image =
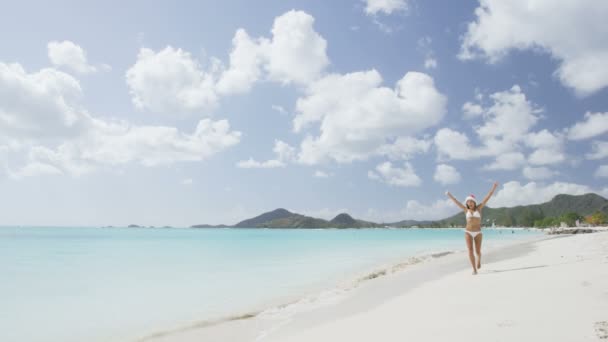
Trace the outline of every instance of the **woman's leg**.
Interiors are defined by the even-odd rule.
[[[477,272],[475,264],[475,258],[473,246],[473,239],[469,234],[465,232],[465,240],[467,245],[469,256],[470,261],[473,268],[473,274],[477,274]]]
[[[477,269],[481,268],[481,250],[482,240],[483,234],[481,233],[474,238],[475,244],[475,248],[477,256]]]

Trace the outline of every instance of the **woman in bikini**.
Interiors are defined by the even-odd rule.
[[[452,199],[454,203],[464,211],[466,219],[465,238],[469,254],[469,258],[473,269],[473,275],[477,274],[477,269],[481,268],[481,245],[482,241],[481,222],[482,222],[481,215],[481,211],[493,194],[499,183],[495,182],[491,190],[479,205],[474,195],[469,195],[465,200],[465,205],[461,204],[449,191],[445,194]],[[475,262],[475,254],[473,248],[473,243],[477,257],[477,265]]]

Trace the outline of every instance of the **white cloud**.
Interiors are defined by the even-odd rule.
[[[444,185],[450,184],[454,184],[460,182],[461,176],[459,172],[452,166],[445,164],[439,164],[436,168],[435,174],[434,175],[434,179],[438,182]]]
[[[545,129],[537,132],[530,131],[540,119],[539,114],[542,110],[529,101],[519,86],[515,85],[509,90],[495,93],[489,96],[493,102],[491,106],[484,108],[477,104],[466,102],[463,106],[463,111],[466,119],[482,115],[483,123],[474,129],[481,143],[481,147],[473,147],[465,134],[446,128],[438,131],[435,136],[435,144],[438,150],[439,158],[462,159],[475,159],[483,157],[496,157],[494,162],[484,166],[485,169],[494,170],[512,170],[522,167],[527,162],[522,150],[526,147],[533,149],[527,161],[535,165],[544,165],[560,163],[567,160],[564,150],[564,135],[557,132],[552,133]],[[478,100],[482,98],[482,95],[477,95]]]
[[[503,186],[490,201],[490,206],[495,208],[500,207],[511,207],[521,205],[537,204],[549,201],[555,196],[559,194],[564,194],[579,195],[594,192],[589,186],[572,183],[556,182],[546,185],[534,182],[530,182],[524,185],[516,181],[512,181],[504,184]]]
[[[395,12],[400,11],[405,11],[408,9],[408,5],[407,0],[363,0],[366,4],[365,10],[366,14],[371,15],[376,15],[379,13],[383,13],[389,15]]]
[[[188,186],[193,184],[193,179],[189,178],[185,179],[183,179],[180,183],[180,184]]]
[[[377,26],[380,31],[386,34],[392,34],[397,29],[403,28],[399,26],[395,27],[394,27],[390,25],[386,24],[381,21],[375,16],[374,17],[372,20],[373,23]]]
[[[148,166],[183,161],[196,161],[205,159],[218,152],[239,142],[240,132],[231,131],[227,120],[201,120],[192,134],[186,134],[173,127],[159,126],[136,126],[123,121],[95,118],[78,103],[82,93],[78,81],[69,75],[53,69],[43,69],[35,73],[28,73],[18,64],[7,65],[0,62],[0,103],[0,144],[11,146],[11,164],[7,166],[14,177],[22,177],[40,174],[53,174],[58,173],[80,175],[104,166],[135,162]]]
[[[82,143],[82,158],[100,163],[120,164],[135,161],[145,166],[153,166],[183,161],[201,161],[227,148],[239,143],[241,132],[231,131],[228,120],[218,120],[204,119],[199,121],[193,133],[188,135],[174,127],[158,126],[137,126],[131,125],[126,122],[106,122],[96,119],[96,127]]]
[[[8,176],[12,179],[19,180],[24,178],[45,175],[59,175],[63,173],[61,170],[51,165],[41,163],[37,162],[32,162],[19,169],[21,170],[14,171],[9,168],[6,169]]]
[[[587,112],[585,115],[585,120],[577,123],[568,129],[568,138],[571,140],[581,140],[591,138],[608,132],[608,112],[600,113],[595,113]]]
[[[586,158],[589,159],[602,159],[608,157],[608,141],[594,141],[592,144],[592,152],[586,154]]]
[[[517,142],[529,132],[530,128],[536,124],[540,110],[534,108],[533,104],[527,100],[525,95],[519,86],[515,85],[510,89],[506,91],[494,93],[490,97],[494,102],[492,106],[487,109],[484,118],[484,124],[475,129],[481,140],[485,142],[486,147],[491,148],[493,142],[500,143],[512,144]],[[503,152],[502,150],[497,150],[492,154],[497,154]]]
[[[490,164],[484,166],[485,169],[490,170],[515,170],[520,168],[524,165],[526,161],[525,157],[522,153],[518,152],[510,152],[508,153],[500,154],[496,156],[495,160]]]
[[[272,105],[272,109],[278,112],[283,115],[286,115],[287,113],[287,112],[282,106],[276,105]]]
[[[274,160],[269,160],[262,162],[257,161],[252,158],[247,159],[249,160],[240,161],[237,163],[237,167],[242,168],[275,168],[284,167],[287,165],[286,164],[278,160],[272,159]]]
[[[23,149],[27,155],[27,159],[19,166],[15,170],[7,166],[8,172],[10,177],[16,179],[47,174],[64,174],[78,176],[88,173],[94,170],[94,165],[79,158],[78,146],[72,142],[67,142],[60,145],[55,149],[40,145],[31,146]]]
[[[96,72],[100,70],[108,70],[110,67],[106,65],[96,67],[88,63],[85,51],[78,45],[68,40],[60,42],[58,41],[52,41],[47,44],[48,54],[49,58],[53,65],[60,67],[64,67],[83,74]]]
[[[390,160],[407,160],[412,158],[416,154],[427,153],[432,143],[431,140],[423,139],[418,139],[408,136],[403,137],[399,137],[391,143],[381,145],[378,150],[378,154],[387,156]]]
[[[600,165],[594,174],[595,177],[600,178],[600,177],[604,178],[608,178],[608,165]]]
[[[329,63],[326,53],[327,41],[313,29],[314,18],[305,12],[292,10],[276,18],[272,30],[273,37],[264,53],[269,61],[265,66],[269,74],[269,78],[284,83],[294,83],[307,84],[319,78],[322,72]]]
[[[252,39],[244,29],[238,29],[233,37],[229,65],[227,69],[217,58],[211,58],[208,66],[204,67],[189,52],[169,46],[158,52],[145,48],[140,49],[137,61],[127,72],[126,77],[136,108],[172,114],[194,112],[209,112],[216,107],[220,96],[248,92],[255,83],[261,80],[268,80],[288,84],[306,85],[321,77],[329,62],[326,52],[327,41],[313,29],[314,18],[305,12],[291,10],[275,18],[270,39],[263,37]]]
[[[565,161],[566,159],[565,155],[560,151],[550,148],[546,148],[540,149],[534,151],[528,156],[528,160],[531,164],[536,165],[549,165],[561,163]]]
[[[546,165],[555,164],[563,162],[567,159],[565,153],[563,152],[564,146],[564,136],[558,132],[552,133],[545,129],[541,130],[542,131],[528,133],[524,139],[524,144],[536,150],[528,156],[529,163],[535,165]]]
[[[232,41],[233,49],[230,55],[230,65],[228,69],[223,72],[217,84],[218,91],[223,94],[242,93],[249,91],[254,83],[261,77],[262,72],[261,68],[262,60],[262,48],[259,41],[252,40],[244,29],[238,29]]]
[[[434,138],[434,143],[438,151],[439,157],[441,159],[446,158],[451,159],[470,160],[479,158],[481,155],[479,149],[473,147],[465,134],[456,131],[449,128],[442,128],[437,131]]]
[[[524,176],[528,179],[533,180],[542,180],[551,178],[557,174],[557,173],[545,167],[529,167],[527,166],[523,168],[522,172]]]
[[[227,120],[214,121],[207,119],[201,120],[192,134],[185,134],[174,127],[158,126],[133,126],[124,121],[108,122],[93,118],[93,124],[82,136],[77,139],[65,141],[55,148],[40,145],[31,147],[28,165],[40,163],[51,166],[60,170],[65,174],[80,175],[90,172],[100,167],[112,165],[118,165],[135,162],[148,167],[186,161],[203,161],[222,150],[238,143],[240,139],[240,132],[231,131]]]
[[[288,162],[292,161],[295,155],[295,148],[284,142],[280,140],[275,140],[275,145],[273,151],[276,155],[276,159],[273,159],[262,162],[257,161],[252,158],[247,159],[249,160],[240,161],[237,163],[237,167],[242,168],[274,168],[285,167]]]
[[[314,18],[305,12],[290,11],[276,18],[272,30],[272,38],[262,38],[252,39],[242,28],[237,31],[233,40],[233,49],[230,55],[230,65],[226,70],[217,62],[206,71],[186,52],[169,47],[158,53],[142,48],[138,62],[126,74],[136,106],[162,112],[182,112],[212,109],[217,102],[218,95],[248,91],[254,82],[262,79],[305,86],[307,95],[298,100],[294,129],[299,131],[308,124],[319,121],[320,135],[316,136],[308,134],[301,143],[298,161],[307,164],[314,164],[329,160],[344,162],[365,159],[373,155],[386,155],[393,159],[407,159],[411,154],[427,152],[429,144],[409,137],[414,134],[439,122],[445,113],[446,98],[435,89],[432,78],[422,73],[408,73],[398,82],[395,90],[380,86],[382,78],[375,70],[344,75],[324,75],[324,71],[329,62],[326,53],[327,42],[313,28]],[[180,77],[162,72],[154,82],[144,82],[157,68],[163,64],[162,70],[177,70]],[[243,163],[243,165],[278,166],[279,162],[267,163]],[[156,89],[148,84],[165,84],[172,90]],[[348,123],[351,132],[341,127],[342,123]],[[189,101],[183,101],[194,95],[201,95]],[[284,108],[272,107],[284,113]],[[167,78],[168,82],[157,79]]]
[[[478,104],[477,104],[470,102],[465,102],[462,108],[463,113],[463,117],[466,119],[472,119],[481,116],[483,113],[483,108]]]
[[[564,137],[559,133],[551,133],[546,128],[538,132],[532,132],[527,134],[524,139],[524,143],[528,146],[535,148],[543,148],[548,149],[554,147],[559,147],[560,149],[564,142]]]
[[[462,106],[465,111],[481,112],[483,116],[483,124],[474,128],[477,135],[482,144],[478,147],[473,147],[465,134],[446,128],[439,130],[435,136],[435,143],[438,149],[439,156],[454,159],[476,159],[481,157],[496,156],[517,152],[520,148],[522,140],[538,120],[537,114],[541,111],[526,99],[519,86],[515,85],[511,89],[489,95],[494,104],[487,108],[478,108],[471,104]]]
[[[298,160],[305,164],[315,164],[330,160],[341,162],[348,162],[366,159],[370,156],[385,153],[394,156],[405,145],[409,145],[411,141],[399,140],[398,138],[412,135],[440,122],[446,112],[446,98],[436,89],[432,78],[424,73],[409,72],[398,82],[394,90],[381,86],[382,78],[376,70],[364,72],[357,72],[344,75],[329,75],[310,86],[305,97],[298,99],[296,106],[297,114],[293,122],[295,132],[299,132],[313,123],[320,122],[320,135],[315,137],[308,135],[301,144]],[[393,140],[397,144],[392,148],[386,146],[386,141]],[[420,150],[417,146],[413,150]],[[409,147],[405,150],[412,151]]]
[[[430,36],[424,36],[418,40],[417,49],[425,55],[424,65],[425,69],[435,69],[439,66],[433,50],[431,47],[432,39]]]
[[[233,49],[230,55],[230,66],[222,75],[218,83],[218,90],[223,93],[241,93],[249,90],[254,82],[264,78],[286,84],[294,83],[300,85],[305,85],[319,78],[329,63],[326,52],[327,42],[321,35],[314,30],[314,18],[305,12],[292,10],[285,13],[275,19],[272,29],[272,38],[265,38],[251,39],[244,29],[238,29],[233,40]]]
[[[384,162],[376,167],[375,171],[369,171],[367,176],[371,179],[378,180],[390,185],[408,187],[421,185],[421,179],[417,176],[413,167],[409,162],[405,162],[403,168],[393,167],[390,162]]]
[[[436,69],[438,65],[438,64],[437,60],[433,57],[428,57],[428,55],[424,62],[424,65],[425,69]]]
[[[485,58],[491,62],[495,62],[513,50],[544,50],[561,63],[555,73],[564,85],[573,89],[580,95],[587,95],[608,86],[608,69],[603,67],[604,60],[608,60],[608,26],[603,23],[608,15],[608,2],[591,0],[567,1],[539,0],[532,4],[526,0],[503,1],[499,0],[481,0],[480,5],[475,11],[476,21],[469,23],[467,32],[464,36],[460,54],[460,59]]]
[[[275,145],[273,149],[273,150],[277,156],[277,159],[284,162],[293,160],[295,156],[295,148],[284,142],[280,140],[275,140]]]
[[[145,48],[140,49],[136,63],[126,71],[127,84],[133,97],[132,101],[137,109],[173,115],[194,112],[206,112],[215,108],[218,101],[218,96],[215,89],[214,73],[216,73],[217,65],[211,66],[210,71],[205,71],[201,65],[186,51],[169,46],[158,52]]]
[[[82,90],[78,81],[66,73],[53,69],[46,68],[34,73],[27,73],[20,64],[7,64],[0,62],[0,144],[18,140],[21,143],[33,141],[58,141],[68,136],[79,135],[89,124],[90,120],[84,111],[80,108],[79,101],[82,97]]]
[[[324,171],[316,170],[313,175],[318,178],[328,178],[330,175]]]

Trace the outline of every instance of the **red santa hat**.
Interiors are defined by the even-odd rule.
[[[464,203],[465,203],[466,206],[466,203],[470,200],[471,200],[477,204],[477,201],[474,195],[473,194],[469,194],[471,195],[467,196]]]

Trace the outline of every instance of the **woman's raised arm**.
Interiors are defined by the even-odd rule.
[[[446,195],[459,207],[463,210],[467,211],[466,210],[466,207],[461,203],[448,191],[446,191]]]
[[[492,188],[480,204],[479,207],[479,209],[483,208],[489,200],[498,186],[498,182],[495,182]]]

